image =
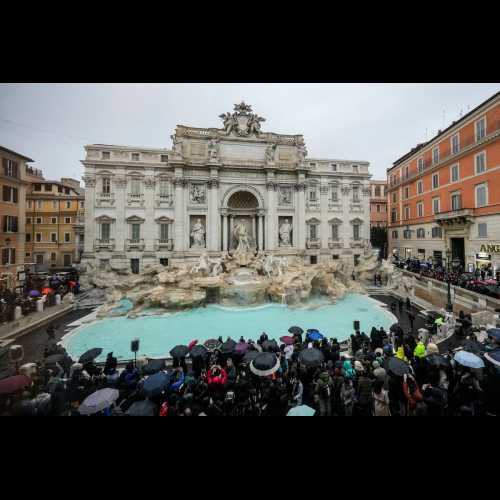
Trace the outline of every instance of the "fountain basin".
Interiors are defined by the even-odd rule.
[[[278,339],[287,333],[288,328],[293,325],[299,325],[305,330],[309,328],[316,328],[328,337],[335,337],[340,341],[347,339],[353,332],[353,320],[359,320],[363,331],[369,334],[372,326],[383,327],[387,330],[397,319],[377,301],[364,295],[351,294],[334,304],[317,301],[312,301],[299,307],[291,307],[281,304],[268,304],[255,307],[223,307],[216,305],[179,312],[156,315],[140,316],[133,319],[124,317],[104,319],[87,324],[83,324],[62,338],[61,343],[72,357],[76,359],[90,348],[99,347],[103,349],[103,353],[96,361],[104,361],[107,353],[112,351],[119,360],[133,358],[130,348],[130,340],[140,337],[140,348],[137,355],[151,357],[168,357],[170,349],[179,344],[186,344],[196,339],[201,343],[210,338],[222,336],[224,340],[229,336],[237,341],[242,336],[247,339],[257,340],[264,330],[270,338]]]

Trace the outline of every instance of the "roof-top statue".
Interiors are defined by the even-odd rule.
[[[261,127],[260,123],[265,121],[265,119],[251,112],[252,110],[251,106],[246,104],[243,101],[239,104],[234,104],[234,111],[232,114],[228,112],[224,113],[218,116],[223,120],[224,126],[225,134],[229,135],[233,132],[239,136],[248,136],[254,134],[257,136],[261,134]]]

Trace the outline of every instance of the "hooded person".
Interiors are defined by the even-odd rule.
[[[331,399],[333,391],[333,381],[328,371],[325,370],[320,374],[314,390],[315,395],[319,400],[320,416],[331,416],[332,412]]]
[[[413,354],[415,358],[422,358],[426,356],[426,349],[424,343],[420,340],[419,340],[414,350]]]
[[[350,380],[354,379],[356,374],[355,371],[352,366],[351,361],[347,359],[343,362],[343,366],[342,366],[344,373],[345,378],[349,379]]]
[[[103,372],[105,376],[106,375],[113,375],[116,373],[117,363],[117,358],[113,356],[113,352],[108,352]]]
[[[377,381],[383,382],[385,385],[387,382],[387,373],[385,369],[381,367],[380,362],[376,360],[372,362],[373,374],[373,375]]]

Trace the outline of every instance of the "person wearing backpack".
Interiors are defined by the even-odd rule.
[[[331,399],[333,392],[333,381],[328,371],[324,370],[320,375],[316,384],[314,393],[319,400],[320,416],[332,416],[332,411]]]
[[[352,416],[354,404],[356,399],[355,394],[355,390],[350,379],[345,379],[341,389],[341,394],[340,392],[342,404],[344,408],[344,416]]]

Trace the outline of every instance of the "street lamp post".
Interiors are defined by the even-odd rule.
[[[450,249],[449,248],[446,252],[447,260],[447,300],[446,311],[452,313],[453,311],[453,306],[451,300],[451,285],[450,268],[450,264],[452,253]]]

